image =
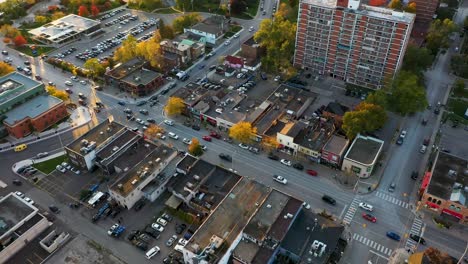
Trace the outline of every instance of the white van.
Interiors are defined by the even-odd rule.
[[[183,253],[184,246],[183,246],[179,244],[177,244],[174,248],[174,250],[179,252],[182,253]]]
[[[147,259],[150,259],[158,253],[159,253],[160,249],[158,246],[156,246],[152,248],[145,253],[147,254],[145,254]]]

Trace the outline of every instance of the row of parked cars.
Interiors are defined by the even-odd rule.
[[[70,48],[64,51],[53,56],[55,58],[64,58],[69,55],[73,53],[77,50],[75,47],[70,47]]]
[[[138,18],[138,16],[134,15],[132,15],[129,13],[122,15],[117,18],[114,19],[105,23],[104,26],[111,26],[117,24],[125,25],[131,21],[136,21]]]
[[[81,173],[78,169],[73,167],[69,164],[66,162],[62,162],[61,164],[56,166],[56,170],[60,171],[60,172],[64,173],[68,170],[78,175]]]
[[[115,16],[116,15],[126,10],[124,9],[118,9],[116,10],[115,10],[109,13],[105,14],[96,20],[101,21],[102,21]]]

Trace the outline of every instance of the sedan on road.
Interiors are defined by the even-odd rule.
[[[206,141],[211,142],[212,140],[213,139],[209,136],[203,136],[202,139]]]
[[[65,85],[69,86],[73,86],[73,83],[69,81],[65,81]]]
[[[369,204],[362,202],[360,204],[359,202],[359,207],[365,210],[369,211],[373,211],[373,206]]]
[[[217,132],[213,131],[211,131],[210,134],[210,136],[214,138],[219,139],[221,138],[221,134],[220,136]]]
[[[309,169],[305,172],[308,172],[306,173],[312,176],[317,176],[318,174],[315,170]]]
[[[304,166],[302,164],[298,163],[294,163],[293,165],[293,169],[294,168],[298,170],[303,170],[304,168]]]
[[[243,149],[244,149],[248,150],[249,148],[249,146],[242,143],[241,142],[238,146]]]
[[[219,158],[230,162],[232,161],[232,157],[229,155],[222,153],[220,153],[219,156]]]
[[[278,182],[283,184],[287,184],[287,179],[284,178],[284,177],[277,175],[273,175],[273,179]]]
[[[392,231],[388,231],[386,234],[386,236],[394,240],[399,241],[400,241],[401,237],[396,233]]]
[[[192,141],[186,138],[183,139],[183,143],[184,143],[188,145],[189,145],[193,142]]]
[[[336,205],[336,200],[330,196],[326,195],[323,195],[322,198],[322,200],[332,205]]]
[[[419,244],[425,245],[426,243],[425,239],[419,236],[414,234],[410,234],[410,238],[415,241],[421,243]]]
[[[362,216],[363,218],[371,222],[375,223],[377,220],[375,216],[365,213],[363,213]]]
[[[268,156],[269,159],[275,160],[279,160],[279,157],[278,156],[273,154],[274,153],[270,153]]]
[[[292,162],[286,159],[281,159],[280,162],[285,165],[287,166],[291,166],[292,164]]]

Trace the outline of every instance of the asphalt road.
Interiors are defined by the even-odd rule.
[[[378,190],[369,195],[355,195],[352,191],[344,189],[325,179],[327,177],[313,177],[269,159],[263,154],[254,154],[240,148],[236,145],[213,139],[213,142],[202,142],[209,148],[202,158],[235,170],[242,175],[247,176],[304,200],[311,204],[312,208],[323,208],[349,223],[351,232],[351,241],[343,257],[343,263],[359,263],[374,256],[381,257],[383,262],[396,247],[404,247],[405,239],[398,243],[385,237],[385,232],[392,230],[402,235],[410,230],[414,221],[411,202],[415,199],[413,193],[415,182],[408,177],[414,169],[421,173],[423,155],[418,152],[422,139],[429,136],[437,124],[434,115],[426,111],[404,119],[401,127],[409,132],[403,146],[392,146],[389,152],[390,158]],[[28,150],[20,153],[4,152],[0,158],[0,166],[7,169],[16,161],[34,156],[37,152],[58,150],[88,129],[82,127],[80,131],[68,132],[56,137],[29,145]],[[432,71],[427,74],[428,82],[427,92],[429,101],[433,104],[441,100],[447,91],[445,87],[453,78],[448,75],[448,63],[452,50],[440,57]],[[89,86],[75,83],[73,88],[75,92],[71,98],[75,100],[79,92],[89,95],[92,101],[97,99],[106,105],[106,109],[96,116],[101,120],[110,115],[121,122],[133,127],[136,123],[126,121],[122,106],[117,105],[118,98],[99,92],[93,94]],[[433,244],[455,256],[463,252],[464,242],[439,230],[428,229],[424,233],[429,245]],[[216,49],[217,55],[201,63],[208,65],[217,64],[217,56],[231,54],[240,48],[240,44],[254,33],[247,30],[251,25],[257,29],[262,15],[253,20],[240,22],[244,27],[238,40],[234,39],[229,46],[222,45]],[[42,76],[46,82],[53,81],[63,89],[62,84],[72,75],[60,71],[36,58],[34,61],[33,72]],[[196,131],[177,123],[174,127],[166,127],[168,131],[176,132],[181,138],[174,145],[181,149],[186,149],[186,145],[181,142],[182,138],[202,137],[207,131]],[[93,237],[101,231],[91,228],[71,213],[63,216],[75,229]],[[373,205],[375,209],[372,214],[377,217],[377,223],[371,223],[361,217],[363,211],[356,206],[360,201],[365,201]],[[161,103],[150,109],[146,104],[143,108],[150,110],[150,116],[136,115],[141,118],[155,118],[160,124],[165,118],[161,110],[167,95],[160,98]],[[29,195],[38,202],[50,203],[50,197],[35,188],[34,195]],[[205,75],[205,70],[199,69],[195,63],[190,73],[191,77],[187,83]],[[335,207],[322,202],[320,198],[325,193],[334,197],[338,203]],[[288,179],[288,185],[282,185],[272,180],[272,174],[280,174]],[[222,152],[233,156],[233,163],[222,162],[217,155]],[[15,65],[23,65],[24,58],[17,56],[16,52],[9,50]],[[1,177],[8,183],[16,176],[11,172],[7,172]],[[116,252],[125,252],[129,248],[118,246],[110,245],[110,249]],[[387,189],[390,182],[395,182],[397,186],[395,193],[388,193]],[[429,115],[430,117],[427,126],[422,126],[420,120]],[[26,184],[19,188],[23,193],[33,188]],[[136,113],[139,108],[132,104],[126,105]],[[270,0],[265,5],[272,4]],[[183,86],[179,82],[178,87]]]

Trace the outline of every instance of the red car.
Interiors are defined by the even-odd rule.
[[[319,174],[317,172],[311,169],[309,169],[305,172],[308,172],[306,173],[312,176],[316,176]]]
[[[221,137],[221,135],[214,131],[211,131],[210,134],[210,136],[216,138],[216,139],[220,139]]]
[[[212,140],[213,139],[209,136],[203,136],[202,138],[203,140],[211,142]]]
[[[374,223],[375,223],[377,219],[375,219],[377,218],[369,214],[363,213],[362,216],[363,218]]]

